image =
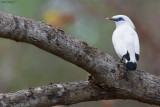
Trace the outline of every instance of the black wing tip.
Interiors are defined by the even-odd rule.
[[[128,52],[127,50],[127,52],[124,56],[123,54],[123,58],[126,58],[129,62],[130,60],[130,54]]]
[[[135,53],[136,60],[139,61],[139,54],[137,54]]]
[[[127,62],[126,66],[128,70],[136,70],[137,66],[137,63],[133,62],[135,63],[131,62]]]

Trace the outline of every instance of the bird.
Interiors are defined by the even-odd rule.
[[[136,31],[136,29],[133,23],[129,17],[125,15],[116,15],[112,17],[107,17],[106,19],[114,21],[116,25],[116,28],[113,33],[112,38],[112,42],[115,50],[117,54],[120,58],[120,62],[125,63],[127,69],[131,71],[137,69],[137,62],[139,61],[140,53],[140,47],[138,35]]]

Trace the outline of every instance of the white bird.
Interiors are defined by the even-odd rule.
[[[126,64],[126,66],[128,70],[136,70],[137,66],[137,62],[139,59],[140,49],[138,36],[135,30],[135,27],[133,23],[130,19],[130,18],[124,15],[116,15],[111,18],[107,18],[105,19],[113,20],[115,23],[116,24],[116,28],[114,32],[113,31],[112,39],[113,45],[115,49],[116,52],[121,59],[120,61],[122,62],[123,60]]]

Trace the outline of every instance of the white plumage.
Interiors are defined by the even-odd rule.
[[[126,16],[124,15],[117,15],[110,18],[106,18],[112,20],[115,22],[116,26],[116,28],[114,32],[113,31],[112,39],[113,45],[115,49],[116,52],[121,59],[122,62],[124,60],[126,64],[127,69],[132,70],[136,70],[137,66],[137,62],[139,59],[139,50],[140,52],[139,41],[138,36],[135,30],[135,27],[131,20]]]

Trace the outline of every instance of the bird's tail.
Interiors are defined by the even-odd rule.
[[[130,70],[136,70],[137,66],[137,63],[135,62],[127,62],[126,65],[127,69]]]

